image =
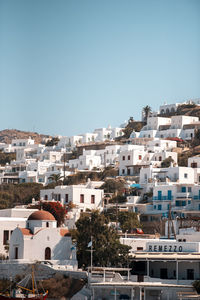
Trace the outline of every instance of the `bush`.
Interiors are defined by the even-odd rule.
[[[161,168],[166,168],[170,167],[171,163],[174,163],[174,160],[170,157],[167,158],[161,162]]]
[[[3,150],[0,150],[0,165],[6,165],[8,163],[9,165],[12,160],[16,160],[16,154],[14,153],[5,153],[1,151]]]
[[[39,201],[40,195],[40,191],[43,187],[43,185],[42,184],[34,183],[23,183],[21,184],[16,184],[18,185],[12,184],[4,184],[0,185],[0,209],[11,208],[15,206],[16,205],[21,205],[28,204],[32,202],[32,198],[34,198]]]
[[[197,280],[193,282],[193,286],[199,295],[200,293],[200,280]]]
[[[118,192],[122,194],[124,191],[125,187],[124,182],[119,181],[114,179],[107,179],[109,180],[104,181],[106,182],[100,187],[105,190],[103,191],[106,193],[113,193]]]

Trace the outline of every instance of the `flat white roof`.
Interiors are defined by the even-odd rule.
[[[182,253],[184,252],[178,253],[173,253],[165,252],[167,253],[160,252],[154,253],[156,252],[140,252],[136,253],[132,253],[132,257],[136,259],[137,261],[138,259],[145,260],[166,260],[200,260],[200,252],[194,252]]]
[[[185,288],[191,288],[192,285],[185,285],[173,284],[158,282],[138,282],[126,281],[124,282],[109,282],[91,283],[92,288],[93,287],[103,287],[101,286],[110,287],[116,287],[114,286],[121,287],[149,287],[160,288],[164,287]]]
[[[0,222],[7,221],[26,221],[28,217],[23,217],[25,218],[21,217],[0,217]]]

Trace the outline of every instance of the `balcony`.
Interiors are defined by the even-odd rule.
[[[177,193],[176,194],[176,198],[179,199],[192,199],[192,193],[184,192],[179,192]]]
[[[160,197],[156,196],[153,196],[153,200],[164,201],[172,201],[174,197],[172,196],[171,195],[170,200],[168,196],[164,196]]]

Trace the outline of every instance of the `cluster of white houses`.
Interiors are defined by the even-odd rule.
[[[111,165],[119,170],[119,177],[126,181],[126,185],[133,193],[128,195],[125,203],[119,204],[119,208],[136,212],[144,219],[150,221],[173,218],[174,233],[166,224],[166,234],[161,239],[158,235],[150,236],[124,236],[120,238],[121,243],[130,246],[131,262],[129,266],[132,273],[125,283],[120,275],[113,282],[105,276],[99,281],[91,280],[91,286],[93,293],[93,299],[102,299],[101,290],[108,290],[108,299],[186,299],[182,293],[193,293],[192,281],[200,279],[200,235],[199,228],[182,228],[179,219],[193,216],[198,218],[200,210],[200,156],[189,157],[187,167],[178,166],[178,151],[176,138],[190,141],[194,136],[195,130],[200,127],[199,119],[195,117],[177,115],[166,118],[162,114],[176,112],[178,104],[160,106],[159,116],[154,114],[147,119],[147,125],[139,132],[134,132],[128,144],[117,143],[83,150],[82,154],[75,159],[67,161],[63,158],[67,151],[72,150],[79,144],[93,144],[110,140],[123,135],[123,128],[107,128],[97,129],[92,133],[70,137],[61,137],[57,146],[47,147],[42,144],[35,144],[31,138],[24,140],[13,140],[11,145],[0,144],[0,148],[7,152],[16,152],[16,160],[7,165],[0,168],[0,183],[11,182],[37,182],[46,185],[50,182],[49,176],[53,174],[70,175],[78,171],[84,172],[90,170],[97,171]],[[63,265],[77,271],[76,248],[72,241],[69,230],[75,227],[75,223],[82,212],[94,209],[103,210],[108,208],[102,187],[104,181],[89,181],[85,184],[71,185],[59,185],[52,189],[42,189],[40,193],[40,201],[57,201],[68,208],[65,224],[59,228],[55,219],[50,213],[33,209],[15,208],[0,211],[0,253],[9,257],[11,263],[15,261],[22,263],[38,260],[43,261],[51,261],[53,265]],[[171,161],[170,167],[163,167],[163,162],[167,159]]]

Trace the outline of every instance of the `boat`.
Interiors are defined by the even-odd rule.
[[[8,299],[13,300],[19,299],[28,300],[32,299],[33,300],[43,300],[47,299],[48,291],[43,291],[43,293],[39,293],[37,287],[34,274],[34,266],[32,266],[32,273],[28,275],[22,280],[18,283],[16,283],[14,288],[10,289],[10,291],[6,290],[5,293],[0,293],[0,300],[4,300]],[[24,283],[28,284],[31,281],[32,288],[26,288],[28,287],[24,286]]]

